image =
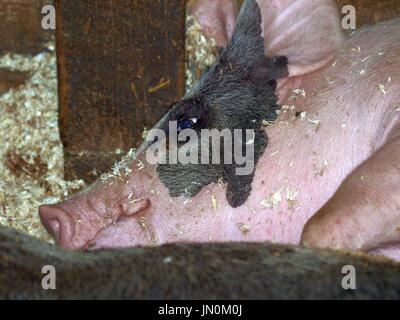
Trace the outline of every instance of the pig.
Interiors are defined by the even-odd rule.
[[[291,246],[255,243],[203,244],[173,244],[150,248],[132,248],[121,250],[86,252],[66,251],[13,230],[0,227],[0,299],[189,299],[396,299],[400,299],[400,265],[389,260],[361,255],[355,255],[327,250],[302,248]],[[353,266],[356,273],[355,283],[356,291],[349,288],[347,265]],[[55,282],[48,280],[50,272],[55,272]],[[43,283],[47,286],[54,285],[56,290],[44,290]],[[149,311],[159,310],[156,306]]]
[[[258,135],[260,157],[255,162],[255,169],[247,178],[221,175],[221,165],[212,173],[213,168],[186,170],[180,164],[175,169],[170,165],[151,165],[146,156],[152,144],[147,141],[139,149],[137,155],[133,150],[92,186],[61,204],[42,206],[39,210],[42,223],[60,246],[69,249],[107,249],[184,242],[269,242],[365,251],[374,255],[383,255],[399,260],[400,220],[400,147],[400,37],[400,20],[396,19],[363,28],[349,35],[343,32],[337,7],[334,1],[258,0],[246,0],[237,19],[236,29],[231,25],[235,20],[231,10],[221,10],[227,1],[212,1],[212,8],[219,8],[218,14],[213,13],[207,27],[211,33],[214,24],[223,47],[221,56],[230,57],[233,48],[248,76],[233,80],[236,85],[215,90],[206,84],[219,83],[214,77],[228,77],[236,72],[219,74],[214,71],[221,67],[221,58],[182,101],[175,104],[155,128],[166,130],[166,121],[176,120],[193,127],[192,113],[202,116],[206,108],[213,117],[243,118],[241,125],[249,126],[248,106],[241,92],[251,87],[253,97],[258,78],[266,90],[266,104],[257,103],[266,113],[275,110],[278,116],[275,122],[255,118],[254,129],[266,131]],[[210,1],[203,0],[194,7],[202,23],[210,18],[206,9]],[[192,177],[202,178],[201,187],[186,195],[183,191],[194,182]],[[223,98],[231,99],[235,94],[241,102],[231,108],[223,103]],[[265,59],[259,61],[259,50],[263,47]],[[207,103],[198,102],[199,91]],[[206,127],[225,121],[206,122]],[[217,113],[220,108],[225,114]]]

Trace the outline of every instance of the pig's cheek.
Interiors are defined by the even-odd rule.
[[[217,193],[213,193],[214,197],[204,191],[204,196],[199,195],[192,199],[188,202],[180,198],[174,199],[169,208],[157,208],[152,218],[154,228],[158,233],[160,243],[181,242],[199,242],[224,241],[231,239],[232,227],[230,216],[231,208],[221,203],[219,199],[224,199],[225,195],[221,195],[221,198]],[[215,204],[216,208],[213,208],[212,199],[215,199]]]
[[[90,250],[108,249],[119,248],[123,248],[142,245],[148,245],[149,243],[147,234],[142,228],[137,219],[131,217],[129,218],[124,217],[120,219],[116,222],[108,227],[102,230],[93,240],[88,243],[87,249]]]
[[[301,78],[302,77],[289,77],[281,79],[277,80],[277,85],[276,94],[278,98],[278,105],[282,105],[289,99],[290,95],[293,91],[293,89],[300,88],[302,83]]]

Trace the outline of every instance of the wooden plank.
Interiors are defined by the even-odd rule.
[[[7,52],[35,54],[43,50],[43,45],[50,40],[54,32],[51,30],[43,30],[41,25],[42,17],[41,8],[48,4],[53,4],[53,0],[0,0],[0,54]]]
[[[119,150],[127,151],[140,142],[144,127],[149,128],[163,115],[171,104],[181,98],[184,93],[185,77],[185,0],[158,1],[138,0],[115,0],[111,1],[99,0],[56,0],[57,18],[57,46],[59,81],[60,121],[60,131],[65,150],[65,171],[67,179],[80,178],[91,181],[96,177],[93,173],[93,168],[99,173],[109,169],[113,162],[121,156],[114,151]]]

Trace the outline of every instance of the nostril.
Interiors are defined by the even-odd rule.
[[[53,206],[41,206],[39,209],[39,215],[42,223],[45,228],[54,238],[57,243],[61,245],[67,245],[72,239],[74,231],[74,224],[73,220],[68,213],[63,210]]]

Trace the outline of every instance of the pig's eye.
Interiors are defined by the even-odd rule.
[[[199,120],[196,118],[188,118],[190,119],[185,119],[178,121],[178,131],[182,131],[183,130],[192,128],[197,122]]]

